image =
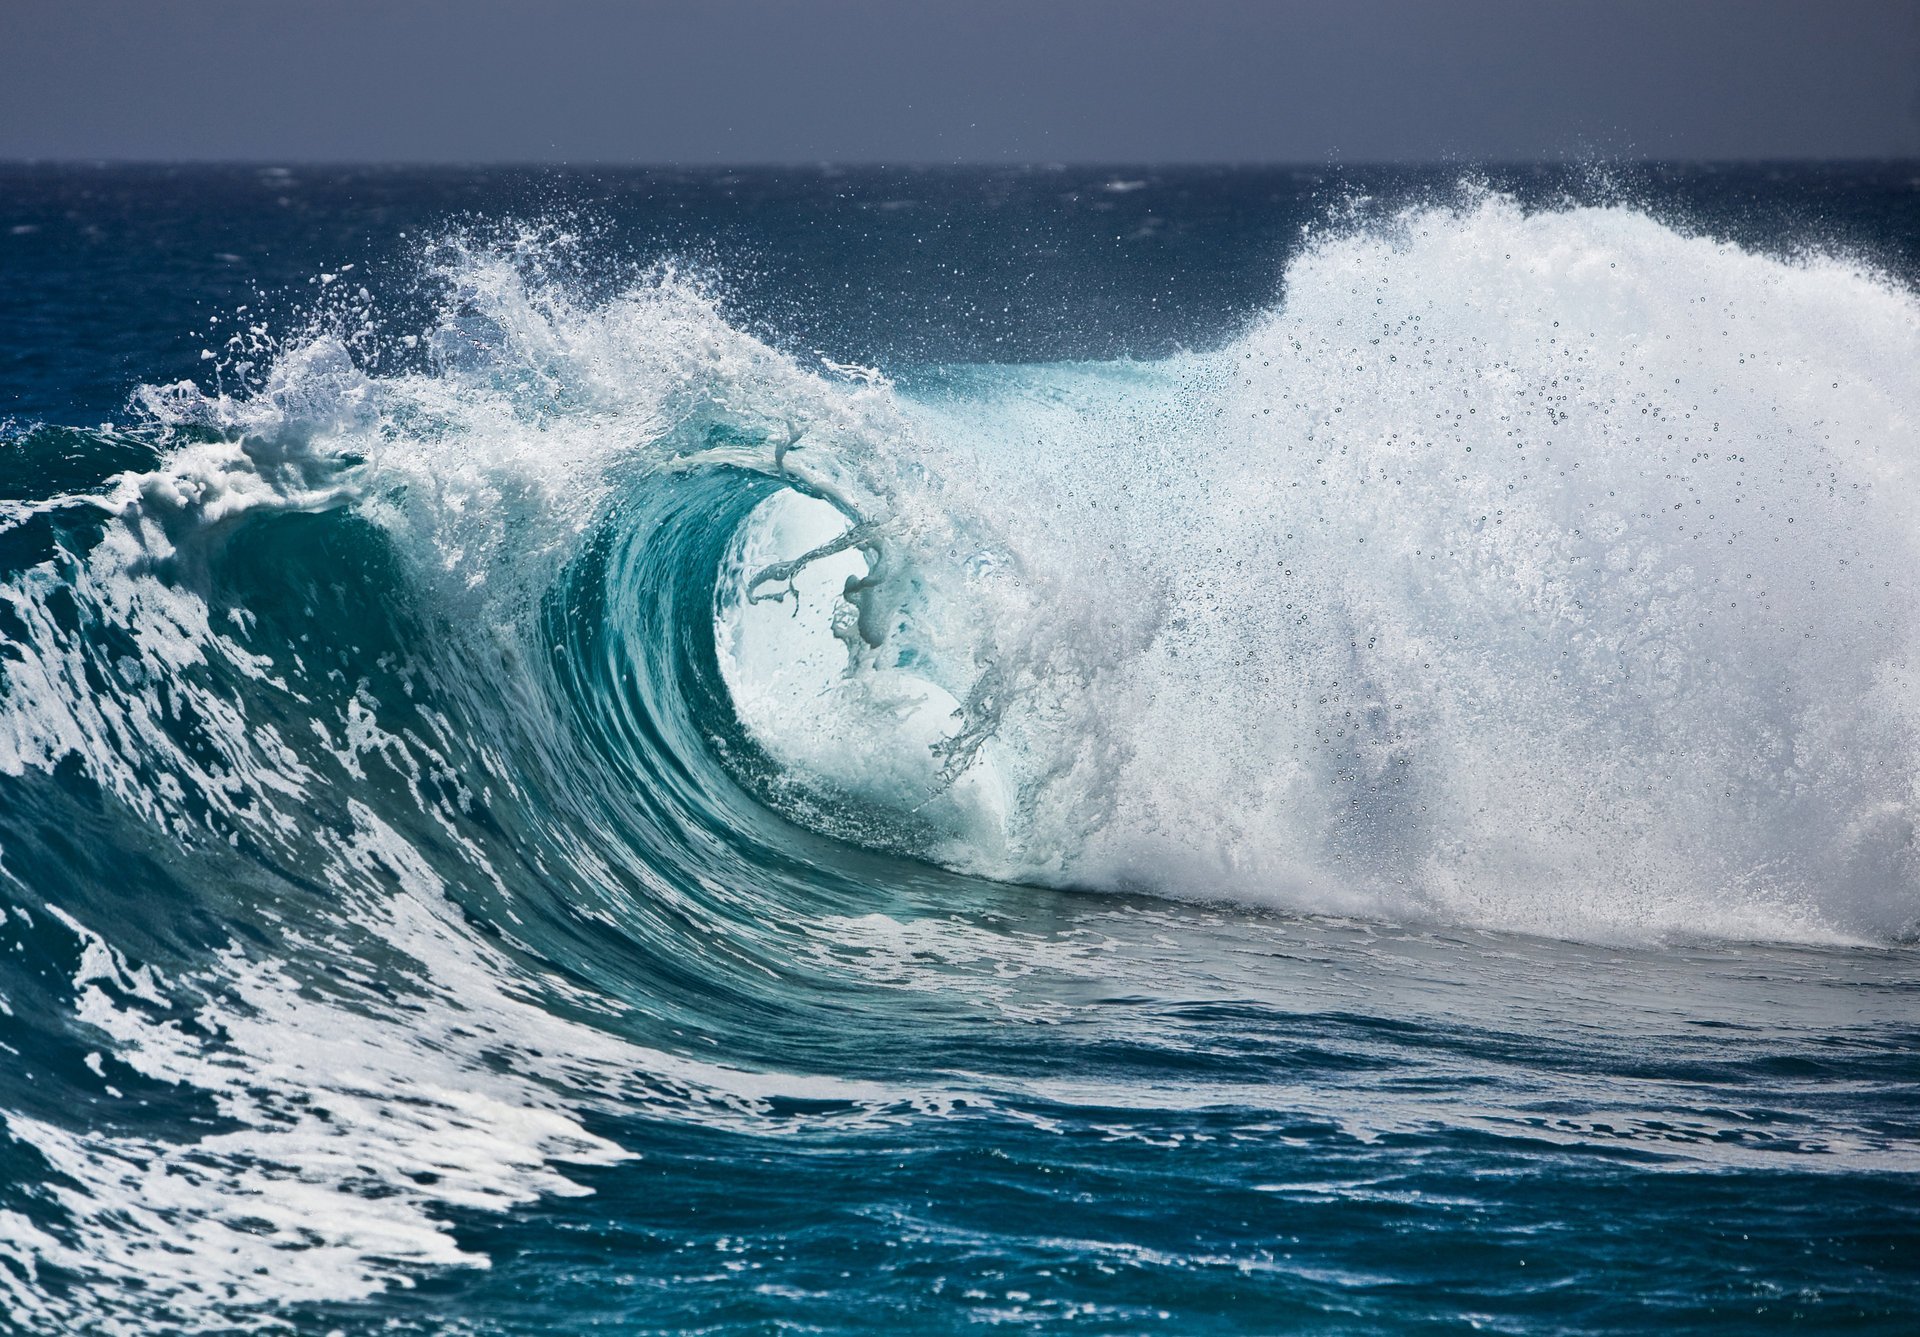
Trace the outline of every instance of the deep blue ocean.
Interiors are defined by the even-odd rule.
[[[1432,170],[573,171],[0,166],[0,1331],[23,1333],[1445,1333],[1916,1332],[1920,1313],[1920,164]]]

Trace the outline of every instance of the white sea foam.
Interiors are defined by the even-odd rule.
[[[387,532],[433,620],[533,652],[541,597],[619,485],[711,460],[765,462],[747,446],[706,447],[699,428],[754,386],[819,428],[886,400],[811,374],[729,327],[699,292],[663,274],[605,306],[572,306],[496,255],[450,261],[454,291],[431,370],[377,378],[355,365],[350,338],[324,332],[284,347],[255,395],[220,394],[181,384],[141,395],[155,424],[183,432],[159,469],[120,477],[97,495],[60,497],[0,516],[8,525],[67,510],[98,523],[98,537],[81,557],[38,564],[0,586],[0,600],[27,633],[7,657],[0,693],[0,772],[14,777],[71,764],[162,837],[198,846],[245,837],[324,889],[340,925],[381,946],[378,963],[355,958],[328,921],[293,921],[269,903],[226,907],[285,950],[279,958],[233,943],[172,984],[122,956],[105,924],[63,909],[52,888],[13,887],[11,894],[58,920],[80,943],[71,1010],[105,1100],[126,1100],[127,1074],[175,1086],[219,1119],[217,1130],[106,1119],[82,1128],[9,1110],[4,1129],[51,1167],[50,1220],[0,1217],[0,1296],[9,1318],[31,1329],[118,1332],[274,1327],[284,1305],[363,1297],[437,1266],[487,1264],[455,1243],[448,1215],[582,1192],[569,1167],[609,1165],[626,1153],[583,1123],[588,1113],[642,1109],[755,1128],[770,1096],[836,1101],[853,1121],[919,1096],[874,1084],[744,1071],[663,1052],[549,1010],[573,985],[539,976],[474,932],[447,898],[446,875],[368,801],[349,800],[345,831],[314,812],[332,786],[401,791],[446,835],[474,886],[499,887],[501,878],[462,827],[462,786],[521,787],[528,777],[479,741],[483,769],[455,776],[437,738],[388,728],[363,689],[319,710],[300,644],[252,649],[248,610],[217,619],[195,574],[243,515],[356,507]],[[289,733],[247,708],[266,701],[309,726]],[[529,735],[560,726],[552,705],[518,722]],[[180,1000],[201,1000],[192,1026],[166,1014]],[[46,1285],[50,1268],[80,1278],[78,1286]],[[595,852],[570,832],[584,867]],[[313,987],[333,970],[341,989]]]
[[[16,1212],[0,1212],[0,1296],[10,1317],[30,1330],[105,1332],[279,1330],[285,1305],[365,1298],[439,1266],[488,1266],[488,1256],[458,1247],[447,1215],[454,1210],[500,1212],[542,1197],[586,1194],[571,1168],[616,1164],[629,1154],[582,1123],[585,1113],[649,1112],[761,1132],[769,1097],[834,1101],[849,1127],[889,1109],[938,1107],[942,1094],[825,1077],[757,1073],[656,1050],[547,1010],[513,961],[473,935],[420,854],[369,809],[354,804],[355,830],[320,842],[333,851],[333,882],[407,970],[401,1004],[331,998],[299,980],[335,951],[331,943],[295,940],[303,964],[297,971],[231,947],[188,981],[169,981],[129,961],[99,933],[55,907],[46,907],[82,944],[73,983],[76,1019],[104,1039],[115,1069],[91,1065],[107,1097],[126,1100],[111,1080],[121,1068],[204,1099],[221,1127],[193,1138],[116,1130],[113,1119],[83,1130],[0,1111],[6,1134],[35,1150],[56,1176],[46,1192],[63,1217],[43,1226]],[[207,998],[188,1026],[163,1014],[183,983]],[[37,1284],[49,1267],[87,1279],[76,1292]],[[345,975],[365,967],[341,960]]]
[[[1015,799],[969,866],[1005,876],[1279,903],[1308,910],[1433,917],[1564,936],[1821,938],[1899,934],[1920,915],[1916,554],[1920,517],[1911,492],[1920,439],[1920,302],[1885,279],[1835,259],[1779,260],[1678,232],[1624,207],[1533,213],[1493,197],[1458,210],[1425,210],[1310,245],[1289,268],[1283,302],[1222,350],[1149,365],[986,370],[904,400],[928,496],[1012,578],[961,580],[970,552],[916,552],[975,608],[918,594],[903,634],[913,660],[957,698],[994,663],[1011,699],[983,765]],[[752,686],[750,718],[794,764],[836,775],[924,739],[878,710],[869,730],[821,729],[800,700],[782,722]],[[826,618],[817,603],[785,634],[819,639]]]

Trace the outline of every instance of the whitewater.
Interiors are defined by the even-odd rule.
[[[214,312],[191,377],[140,384],[116,421],[15,420],[0,439],[0,1327],[23,1332],[820,1330],[1074,1324],[1100,1331],[1395,1330],[1444,1319],[1509,1331],[1754,1330],[1809,1315],[1895,1332],[1917,1305],[1920,922],[1920,299],[1898,273],[1842,248],[1765,248],[1624,199],[1536,201],[1478,185],[1391,206],[1322,207],[1293,241],[1273,291],[1204,341],[1147,355],[863,363],[743,316],[709,266],[604,260],[590,228],[444,226],[409,240],[405,297],[344,264],[318,272],[298,313]]]

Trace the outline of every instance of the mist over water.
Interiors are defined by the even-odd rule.
[[[897,600],[897,633],[875,647],[853,639],[853,673],[820,654],[814,694],[865,701],[831,718],[768,701],[753,723],[794,766],[857,785],[904,692],[934,693],[949,709],[994,683],[992,737],[974,753],[981,793],[950,833],[952,861],[999,876],[1462,922],[1561,936],[1887,937],[1911,928],[1915,912],[1912,478],[1920,308],[1897,284],[1836,260],[1782,261],[1680,234],[1626,207],[1527,213],[1497,196],[1458,210],[1420,209],[1312,241],[1288,268],[1283,302],[1222,348],[1158,362],[957,370],[900,391],[901,440],[854,441],[846,453],[925,471],[872,497],[904,539],[868,538]],[[921,810],[947,773],[923,764],[920,787],[900,782],[933,726],[920,705],[904,713],[876,801]],[[776,676],[829,634],[845,573],[835,571],[769,657]],[[810,442],[802,472],[836,441]],[[973,727],[964,708],[944,738]]]
[[[0,441],[0,1033],[15,1075],[0,1081],[0,1297],[18,1330],[581,1331],[595,1323],[750,1330],[804,1316],[832,1330],[1078,1322],[1099,1330],[1385,1330],[1480,1312],[1508,1330],[1744,1325],[1817,1306],[1871,1329],[1912,1306],[1918,804],[1920,305],[1907,281],[1857,252],[1741,244],[1642,204],[1532,198],[1466,185],[1416,202],[1320,207],[1277,259],[1271,296],[1151,355],[875,361],[743,317],[724,270],[598,260],[591,227],[442,226],[416,238],[404,284],[330,264],[300,319],[211,314],[195,376],[141,384],[117,424],[16,421]],[[1646,1242],[1689,1237],[1691,1284],[1619,1286],[1658,1269]]]

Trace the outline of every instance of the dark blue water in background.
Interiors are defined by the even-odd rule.
[[[0,166],[7,235],[1,317],[9,331],[3,413],[77,422],[119,411],[131,386],[195,374],[205,319],[245,304],[275,312],[300,305],[315,274],[348,262],[377,277],[383,300],[396,305],[415,276],[417,240],[461,221],[561,218],[590,236],[601,264],[675,256],[713,270],[742,321],[783,345],[874,365],[1155,356],[1207,344],[1273,301],[1302,229],[1359,200],[1390,208],[1426,197],[1450,199],[1464,178],[1454,170],[1180,169],[581,171],[438,168]],[[1920,266],[1920,226],[1910,164],[1491,169],[1469,177],[1537,203],[1596,196],[1657,201],[1663,217],[1734,240],[1786,251],[1808,246],[1843,249],[1910,278]]]
[[[1920,966],[1908,551],[1920,523],[1903,470],[1920,459],[1913,285],[1920,280],[1920,165],[1454,170],[698,171],[0,166],[0,1329],[24,1332],[950,1332],[983,1325],[1106,1332],[1911,1332],[1920,1314]],[[1204,569],[1251,506],[1238,487],[1236,423],[1294,404],[1328,445],[1298,467],[1366,537],[1435,532],[1478,461],[1422,466],[1393,429],[1487,390],[1445,441],[1507,449],[1516,377],[1572,421],[1587,469],[1643,415],[1774,471],[1688,478],[1684,501],[1778,509],[1727,537],[1745,575],[1787,539],[1774,588],[1840,570],[1803,605],[1728,606],[1712,560],[1652,536],[1682,453],[1538,500],[1540,533],[1610,534],[1613,574],[1574,593],[1622,611],[1578,631],[1632,682],[1642,652],[1740,669],[1556,705],[1596,777],[1571,809],[1448,787],[1504,683],[1523,723],[1567,633],[1456,592],[1521,587],[1537,568],[1489,546],[1466,576],[1349,577],[1362,559],[1276,517],[1271,581]],[[741,535],[791,490],[869,523],[875,638],[847,632],[848,676],[924,674],[1001,787],[1012,854],[896,757],[898,700],[822,742],[741,709]],[[1271,845],[1267,747],[1156,761],[1167,740],[1317,707],[1300,785],[1333,793],[1308,856]],[[1423,609],[1488,646],[1473,695],[1414,702],[1389,632],[1441,640]],[[1428,340],[1407,314],[1342,344],[1328,277],[1370,266],[1451,332]],[[1469,258],[1542,237],[1541,277],[1440,286],[1424,226]],[[1631,859],[1594,875],[1593,848],[1665,849],[1664,814],[1703,910],[1666,911]],[[1742,389],[1717,342],[1666,354],[1696,305],[1737,318],[1769,380]],[[1541,352],[1590,317],[1577,405],[1501,340],[1537,321]],[[1571,833],[1500,865],[1475,826],[1510,802],[1516,825]],[[1305,572],[1323,663],[1260,590]],[[1574,301],[1569,277],[1638,266],[1636,296]],[[1100,568],[1133,570],[1139,607],[1099,623]],[[1168,646],[1198,667],[1185,704],[1149,692]],[[1138,477],[1170,501],[1041,502]],[[1607,777],[1642,761],[1669,786],[1631,809]],[[1215,660],[1180,635],[1208,616],[1250,646]],[[1169,419],[1193,411],[1191,462],[1153,465]],[[1484,475],[1517,524],[1540,474]],[[1665,372],[1606,382],[1643,332]],[[1408,492],[1381,512],[1341,463],[1334,454]],[[1109,525],[1139,549],[1073,566]],[[1008,602],[971,621],[944,605],[958,590]],[[1859,629],[1858,680],[1820,659]],[[1531,562],[1593,565],[1573,542]],[[1597,741],[1626,711],[1650,730]]]

